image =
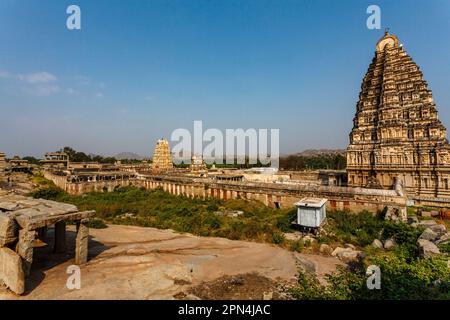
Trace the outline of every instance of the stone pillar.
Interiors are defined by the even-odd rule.
[[[89,232],[88,223],[88,219],[83,219],[85,220],[78,221],[77,224],[76,246],[75,251],[75,264],[79,265],[82,264],[86,263],[88,259],[88,240]]]
[[[17,245],[16,250],[18,254],[22,259],[23,272],[25,276],[29,276],[33,259],[33,244],[36,235],[36,231],[29,231],[23,229],[19,231],[19,240]]]
[[[66,225],[65,221],[61,221],[56,223],[55,224],[55,228],[54,233],[55,237],[53,253],[61,253],[65,252],[66,242]]]

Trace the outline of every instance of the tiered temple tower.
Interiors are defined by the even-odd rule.
[[[155,147],[153,158],[152,169],[157,170],[163,171],[172,169],[173,167],[172,155],[171,153],[169,144],[167,140],[163,139],[159,139]]]
[[[399,43],[398,38],[386,32],[377,44],[375,55],[363,80],[352,131],[350,135],[350,143],[347,149],[347,161],[348,185],[354,186],[391,189],[400,183],[409,196],[430,198],[441,197],[445,198],[450,197],[449,183],[450,175],[450,149],[446,136],[446,129],[438,118],[436,107],[431,92],[419,68]]]
[[[0,153],[0,179],[4,177],[6,168],[6,163],[5,154],[1,152]]]

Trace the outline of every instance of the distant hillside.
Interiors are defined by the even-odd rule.
[[[346,151],[342,149],[308,149],[306,150],[305,150],[296,154],[295,155],[307,157],[323,155],[345,155]]]
[[[137,154],[129,152],[124,152],[114,155],[114,158],[118,160],[141,160],[145,157],[143,157]]]

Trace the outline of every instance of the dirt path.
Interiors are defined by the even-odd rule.
[[[65,271],[73,262],[73,254],[74,232],[68,232],[68,254],[58,255],[48,253],[49,248],[35,249],[35,260],[30,278],[27,281],[27,291],[24,296],[18,297],[0,288],[0,299],[170,299],[180,296],[180,292],[188,292],[190,288],[206,282],[211,282],[225,276],[233,276],[245,274],[253,274],[277,281],[294,281],[299,264],[311,270],[315,270],[320,275],[331,272],[339,261],[334,258],[294,253],[272,245],[241,241],[234,241],[221,238],[199,237],[188,234],[179,234],[170,230],[112,225],[105,229],[91,229],[91,235],[89,253],[89,262],[81,267],[81,290],[67,290],[66,282],[69,275]]]

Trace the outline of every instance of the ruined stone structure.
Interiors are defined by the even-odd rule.
[[[192,155],[191,159],[191,163],[189,168],[192,172],[207,171],[207,167],[202,155]]]
[[[136,173],[129,171],[81,171],[77,170],[63,171],[48,170],[43,172],[45,178],[53,181],[57,186],[71,194],[81,194],[89,192],[110,192],[119,187],[134,185],[137,185]]]
[[[154,152],[153,157],[152,169],[156,171],[164,171],[169,170],[173,168],[172,155],[171,153],[169,144],[167,140],[163,139],[159,139],[156,144]]]
[[[375,55],[363,80],[353,127],[350,136],[350,143],[347,149],[348,186],[391,189],[402,185],[409,197],[422,203],[433,200],[445,202],[445,198],[450,198],[450,149],[446,136],[446,130],[438,118],[435,102],[419,68],[403,48],[396,36],[386,32],[376,45]]]
[[[1,181],[5,178],[6,170],[6,163],[5,154],[1,152],[0,153],[0,181]]]
[[[5,194],[0,196],[0,282],[4,283],[8,288],[17,294],[22,294],[25,290],[25,279],[30,273],[33,257],[33,250],[35,246],[35,240],[40,239],[44,245],[47,240],[47,228],[54,224],[54,231],[53,252],[61,253],[65,251],[66,243],[66,222],[71,221],[76,223],[76,233],[75,264],[82,264],[87,262],[88,256],[88,237],[89,233],[88,224],[89,218],[95,215],[94,211],[79,212],[76,206],[42,199],[33,199],[22,196]]]
[[[239,198],[259,201],[270,207],[293,207],[296,202],[305,197],[322,197],[328,199],[327,206],[331,209],[346,209],[355,211],[368,210],[374,212],[383,211],[387,205],[394,207],[406,215],[406,198],[395,190],[387,190],[345,187],[331,186],[290,184],[241,181],[233,175],[222,175],[230,178],[222,179],[207,177],[190,176],[181,174],[170,174],[140,173],[128,179],[122,179],[103,181],[91,179],[80,181],[71,181],[68,176],[58,175],[53,172],[46,172],[45,177],[51,180],[59,187],[71,194],[79,195],[91,191],[101,191],[106,187],[108,192],[119,186],[133,185],[150,189],[161,188],[171,194],[202,198],[213,197],[226,200]]]
[[[69,164],[69,157],[66,153],[62,152],[49,152],[44,155],[45,159],[41,160],[41,164],[47,169],[53,169],[51,168],[60,169],[68,168]]]
[[[32,171],[31,165],[29,164],[28,160],[21,159],[19,156],[14,156],[9,162],[9,170],[12,172],[18,172],[31,173]]]

